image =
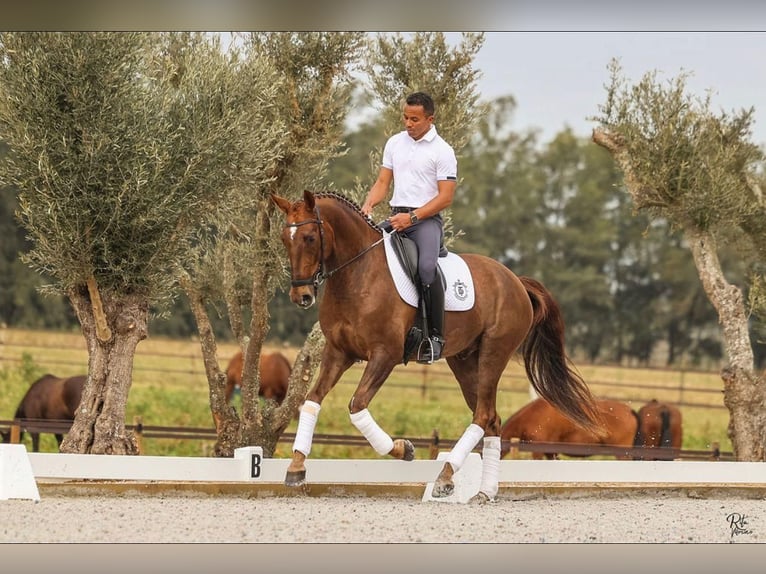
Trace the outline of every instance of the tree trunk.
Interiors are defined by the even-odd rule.
[[[764,379],[755,372],[753,355],[748,328],[748,321],[741,291],[738,287],[728,284],[721,269],[714,237],[709,233],[687,229],[685,233],[706,294],[718,313],[723,335],[724,346],[730,364],[723,369],[721,374],[724,384],[724,402],[730,413],[728,433],[732,443],[736,459],[742,461],[765,461],[766,429],[766,396],[764,392]]]
[[[91,454],[139,454],[138,445],[132,432],[126,432],[125,418],[128,395],[132,381],[133,363],[137,344],[148,336],[148,300],[137,296],[112,296],[108,294],[98,293],[96,284],[92,281],[90,286],[84,285],[72,289],[68,294],[80,323],[87,342],[89,358],[88,377],[72,427],[61,446],[61,452]]]
[[[240,421],[235,408],[228,404],[225,397],[226,375],[220,368],[217,357],[217,346],[211,323],[205,309],[203,297],[193,286],[189,277],[185,274],[179,281],[187,296],[197,325],[206,376],[208,381],[211,412],[215,426],[217,438],[214,448],[214,456],[221,457],[232,457],[235,449],[239,445]]]
[[[243,364],[241,388],[242,422],[242,446],[262,446],[265,457],[272,457],[274,449],[263,443],[265,437],[270,437],[273,433],[269,427],[270,417],[264,417],[264,410],[271,410],[259,401],[260,379],[259,367],[262,348],[268,329],[268,297],[263,288],[258,285],[266,285],[267,279],[262,269],[256,269],[254,273],[254,284],[251,304],[252,314],[249,332],[250,336],[243,358]]]

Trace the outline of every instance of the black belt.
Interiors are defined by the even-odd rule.
[[[417,208],[411,207],[400,207],[396,206],[391,208],[391,213],[393,214],[404,213],[408,213],[412,211]]]

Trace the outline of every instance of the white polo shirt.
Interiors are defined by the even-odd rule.
[[[457,180],[457,163],[454,151],[450,145],[438,135],[436,128],[433,124],[427,133],[418,140],[414,140],[406,131],[391,136],[384,147],[382,166],[393,171],[394,189],[390,205],[394,207],[420,207],[424,205],[438,194],[437,180]]]

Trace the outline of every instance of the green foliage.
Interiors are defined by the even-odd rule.
[[[401,130],[401,110],[404,97],[411,92],[422,91],[429,93],[434,100],[436,108],[435,122],[442,137],[452,145],[457,153],[468,143],[476,123],[486,112],[486,104],[480,104],[476,82],[480,72],[473,67],[473,61],[484,41],[483,33],[464,33],[458,47],[449,47],[443,32],[417,32],[408,37],[401,34],[378,34],[370,43],[365,70],[368,74],[371,92],[382,107],[386,125],[386,137]]]
[[[763,158],[762,152],[750,139],[754,108],[733,113],[721,112],[715,115],[711,110],[711,97],[699,98],[686,93],[687,72],[682,72],[666,83],[660,83],[655,72],[647,72],[637,84],[630,86],[622,76],[619,63],[614,59],[610,64],[611,81],[607,88],[607,103],[600,107],[601,114],[593,119],[618,137],[627,154],[636,159],[629,177],[637,182],[641,182],[640,191],[633,196],[637,209],[647,209],[678,224],[688,221],[701,229],[738,224],[764,208],[754,201],[753,191],[748,181]]]
[[[19,216],[33,243],[26,259],[36,269],[53,277],[58,287],[65,290],[95,276],[100,287],[124,294],[135,293],[157,301],[172,293],[176,267],[189,251],[192,233],[216,209],[233,185],[248,175],[241,170],[244,154],[239,137],[252,117],[244,116],[226,72],[225,55],[202,35],[130,33],[11,33],[2,35],[0,54],[5,65],[0,68],[0,137],[9,144],[9,156],[2,169],[2,180],[19,188]]]
[[[279,95],[275,101],[279,116],[285,123],[287,132],[286,152],[274,171],[274,180],[270,189],[292,199],[300,197],[305,189],[316,189],[318,183],[326,174],[328,161],[339,154],[344,135],[344,122],[354,87],[351,72],[358,63],[363,45],[363,34],[356,32],[306,32],[298,33],[281,32],[277,33],[253,33],[247,36],[246,45],[251,52],[264,56],[285,77]]]

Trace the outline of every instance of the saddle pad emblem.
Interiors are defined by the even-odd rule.
[[[461,301],[465,301],[468,297],[468,287],[462,280],[458,279],[452,284],[453,291],[456,298]]]

